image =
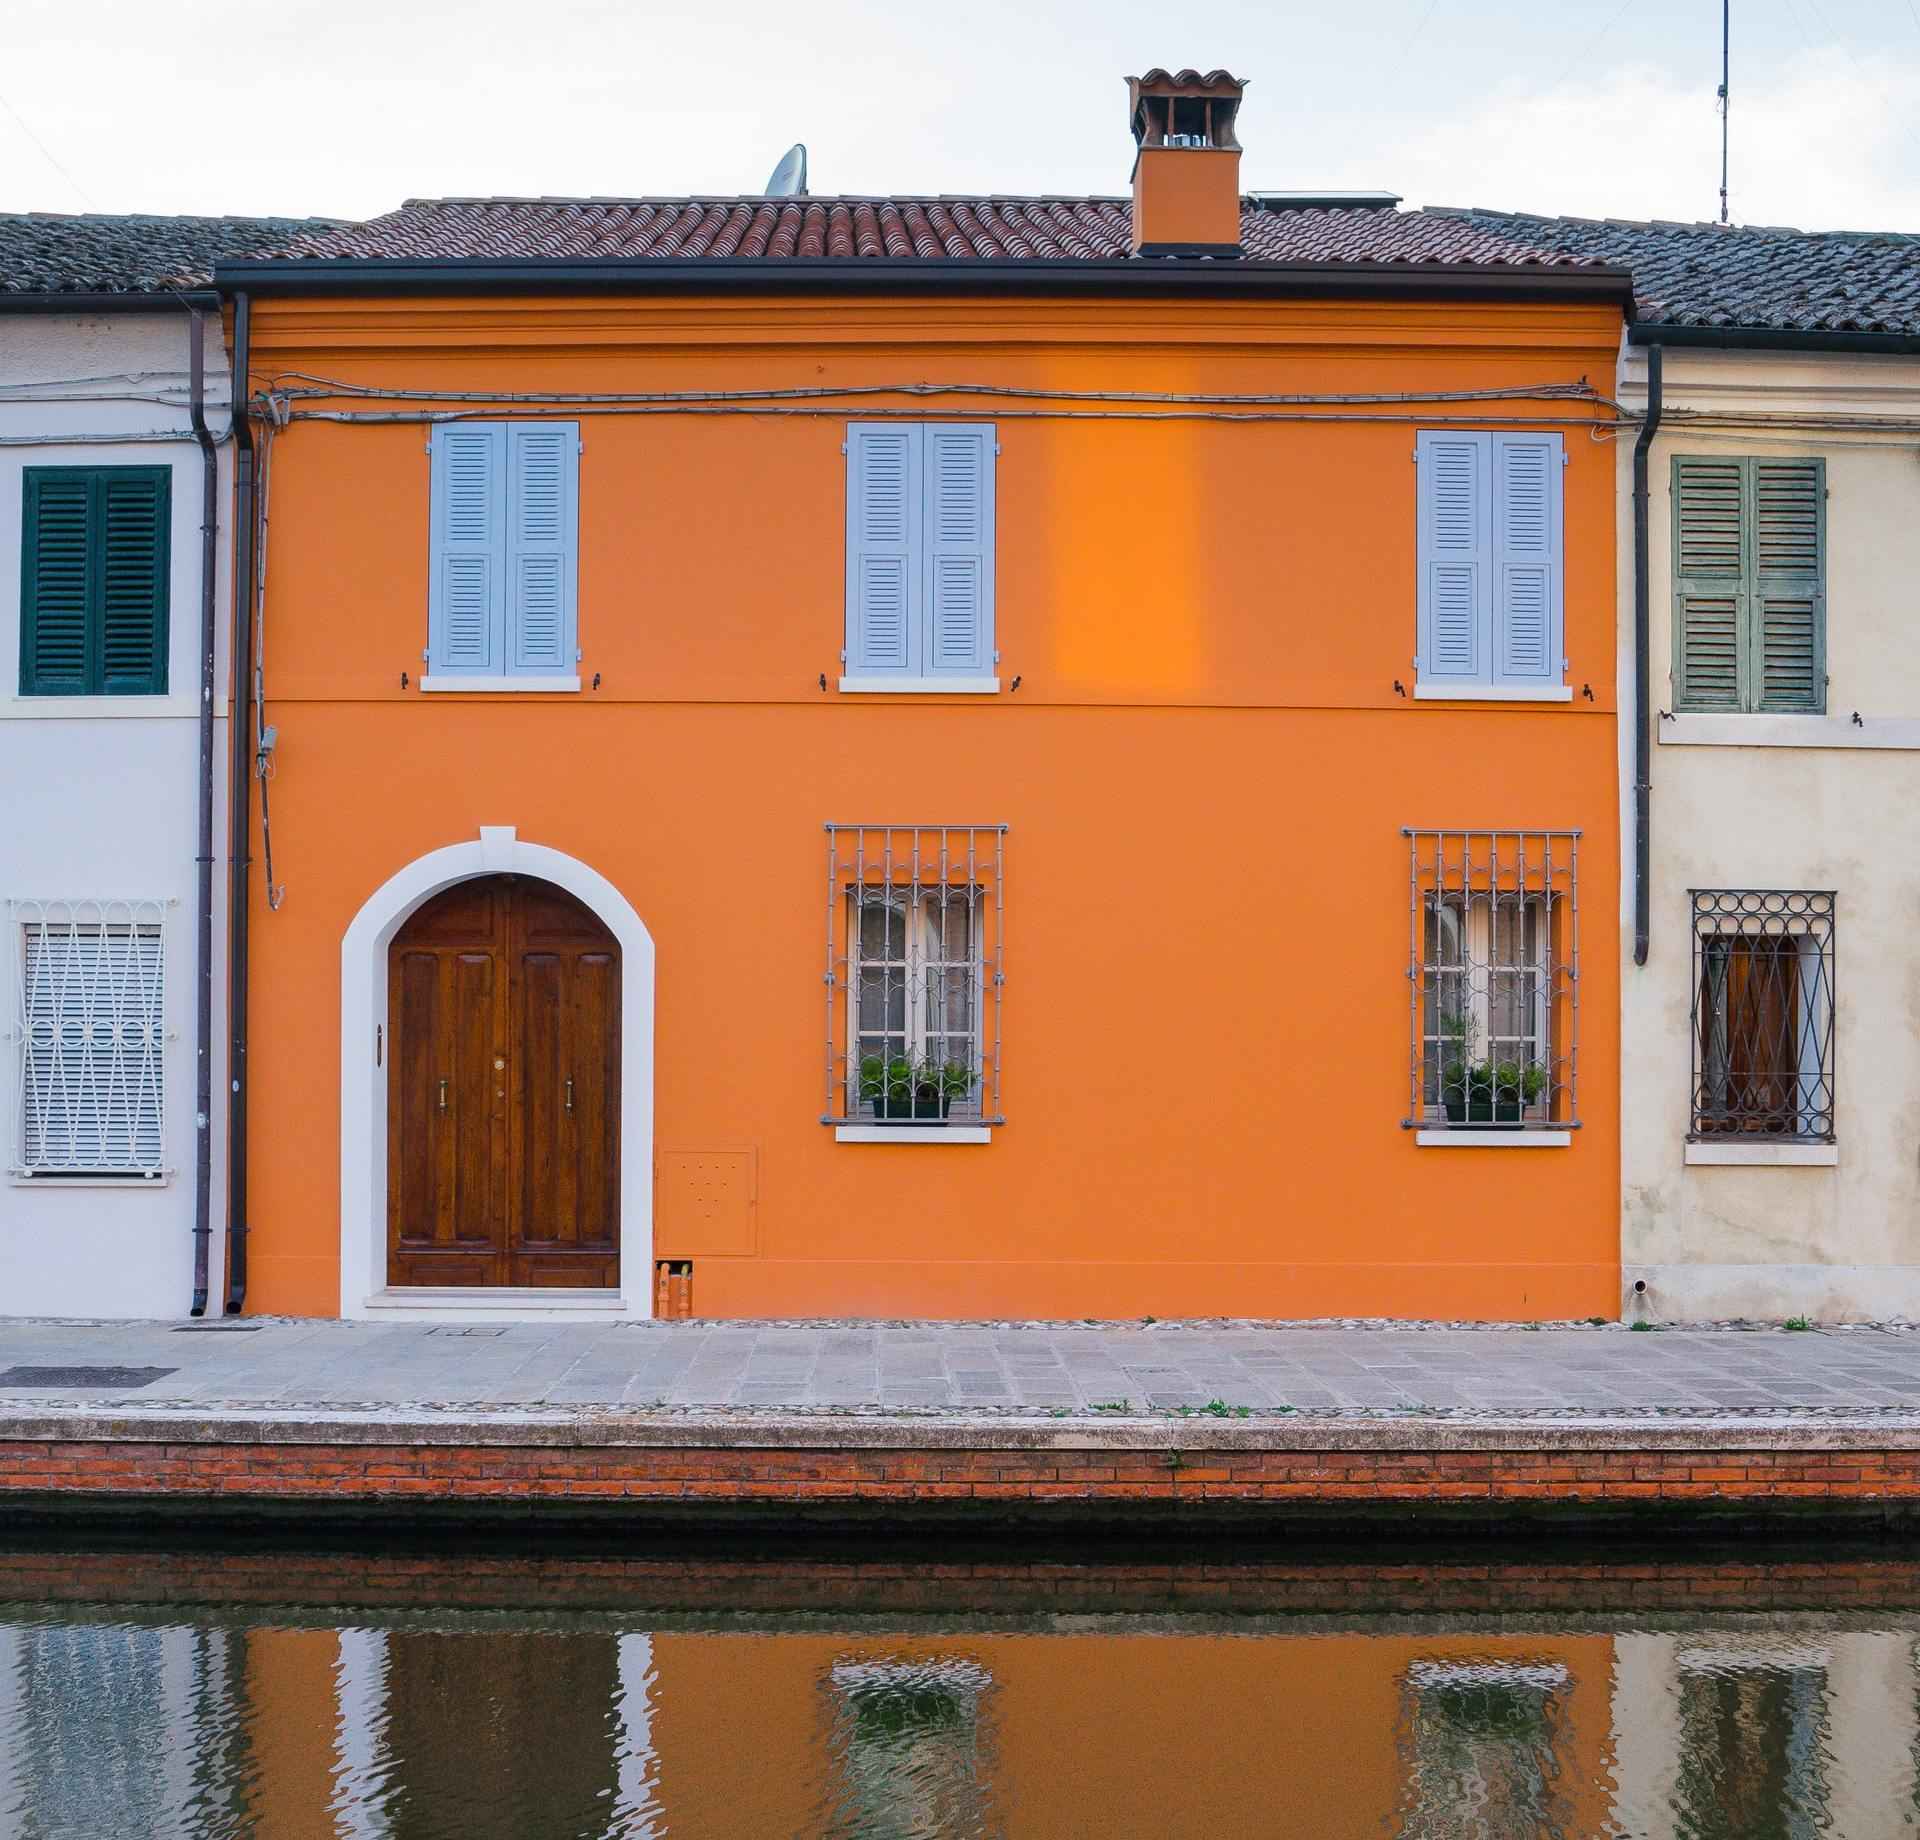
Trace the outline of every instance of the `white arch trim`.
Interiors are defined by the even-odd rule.
[[[553,1319],[557,1316],[651,1316],[652,1308],[653,1031],[655,952],[650,933],[624,895],[598,872],[562,851],[519,840],[514,827],[481,827],[477,840],[437,849],[402,868],[368,898],[347,929],[342,942],[341,1069],[341,1315],[345,1318],[491,1322]],[[539,878],[565,889],[595,913],[616,937],[622,953],[620,1208],[620,1288],[617,1292],[388,1288],[386,1284],[387,1192],[387,1024],[389,946],[408,917],[433,896],[464,880],[506,872]]]

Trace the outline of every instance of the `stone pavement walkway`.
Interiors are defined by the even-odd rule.
[[[461,1326],[254,1319],[238,1324],[0,1322],[0,1417],[36,1408],[334,1411],[676,1410],[1085,1416],[1176,1413],[1496,1416],[1920,1415],[1920,1333],[1891,1330],[1670,1329],[1641,1334],[1618,1327],[1270,1326],[1210,1323],[1107,1324],[791,1323],[729,1322]]]

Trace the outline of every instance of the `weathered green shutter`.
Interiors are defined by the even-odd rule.
[[[1680,710],[1821,713],[1825,706],[1825,466],[1821,459],[1676,456],[1673,463],[1674,549],[1675,699]]]
[[[1674,695],[1679,709],[1700,711],[1738,711],[1743,707],[1742,692],[1747,567],[1744,469],[1741,459],[1675,456],[1672,475],[1674,575],[1673,616],[1675,631]]]
[[[1751,470],[1752,585],[1750,591],[1749,707],[1763,711],[1817,713],[1824,711],[1824,549],[1825,515],[1824,462],[1816,458],[1755,458],[1747,463]]]
[[[30,468],[25,471],[22,546],[21,653],[20,690],[25,695],[84,695],[89,687],[90,518],[90,473],[80,468]]]
[[[163,695],[167,686],[170,469],[147,467],[26,469],[23,510],[20,692],[29,695]]]

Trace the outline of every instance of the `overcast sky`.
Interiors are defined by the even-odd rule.
[[[1130,169],[1123,77],[1157,64],[1224,65],[1252,81],[1240,118],[1247,188],[1369,187],[1435,203],[1592,215],[1707,219],[1717,212],[1720,0],[994,0],[459,0],[7,0],[0,7],[0,208],[371,216],[409,196],[757,192],[791,141],[809,144],[812,192],[1124,192]],[[1732,207],[1741,222],[1920,231],[1920,0],[1733,0]]]

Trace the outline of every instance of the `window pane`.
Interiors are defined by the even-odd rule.
[[[867,896],[861,899],[860,955],[867,961],[902,962],[906,954],[906,909],[904,901],[895,898]]]

